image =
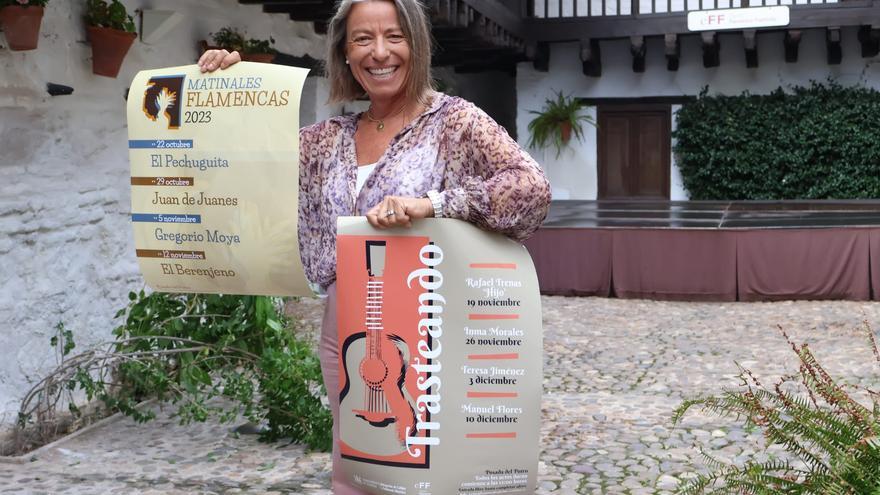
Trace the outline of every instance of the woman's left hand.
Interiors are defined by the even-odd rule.
[[[386,196],[382,201],[367,212],[366,216],[370,224],[375,227],[381,229],[395,227],[411,227],[412,221],[433,216],[434,212],[431,201],[427,198],[418,198],[394,196]]]
[[[212,49],[203,53],[197,64],[202,73],[208,72],[212,72],[218,69],[225,69],[241,61],[241,57],[238,51],[234,51],[230,52],[224,49]]]

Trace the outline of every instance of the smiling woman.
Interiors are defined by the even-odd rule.
[[[336,221],[339,216],[364,215],[375,228],[400,228],[427,217],[447,217],[465,220],[481,228],[522,240],[533,234],[547,214],[551,188],[539,166],[491,117],[468,101],[437,92],[432,83],[430,28],[424,6],[416,0],[341,0],[329,25],[326,69],[331,101],[347,101],[367,97],[371,103],[367,112],[335,117],[300,130],[299,238],[301,255],[307,277],[319,290],[328,294],[320,347],[322,369],[334,419],[333,490],[336,495],[361,494],[343,478],[338,442],[339,394],[339,360],[336,313]],[[198,62],[204,72],[224,68],[241,60],[237,52],[207,51]],[[357,180],[360,170],[367,176],[362,182]]]
[[[347,61],[351,68],[351,73],[371,99],[371,114],[383,115],[393,110],[396,100],[401,100],[399,105],[402,109],[406,104],[407,94],[402,89],[409,73],[410,50],[402,30],[398,25],[396,10],[391,2],[367,2],[354,5],[348,18],[347,26],[348,36],[346,49]]]

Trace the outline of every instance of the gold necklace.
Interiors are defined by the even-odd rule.
[[[394,117],[402,112],[407,105],[405,103],[402,107],[392,114],[385,117],[381,119],[377,119],[372,116],[371,111],[371,107],[367,109],[366,115],[368,119],[372,122],[377,124],[376,129],[381,132],[385,127],[384,120],[389,118]]]

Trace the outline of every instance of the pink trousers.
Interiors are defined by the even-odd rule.
[[[338,446],[339,434],[339,358],[337,332],[337,321],[336,286],[335,282],[327,288],[328,297],[326,301],[324,316],[322,322],[321,336],[319,346],[319,354],[324,382],[326,387],[333,419],[332,482],[332,490],[335,495],[369,495],[345,482],[342,475],[341,453]]]

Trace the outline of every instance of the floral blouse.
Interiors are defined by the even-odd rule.
[[[502,233],[516,240],[524,240],[537,229],[547,214],[551,195],[548,181],[537,163],[487,114],[468,101],[436,92],[429,108],[403,128],[392,140],[361,190],[355,191],[357,164],[354,136],[360,114],[333,117],[300,130],[299,244],[307,279],[325,288],[336,280],[336,221],[338,216],[363,215],[386,196],[424,197],[428,190],[439,190],[444,203],[443,216],[466,220],[486,230]]]

